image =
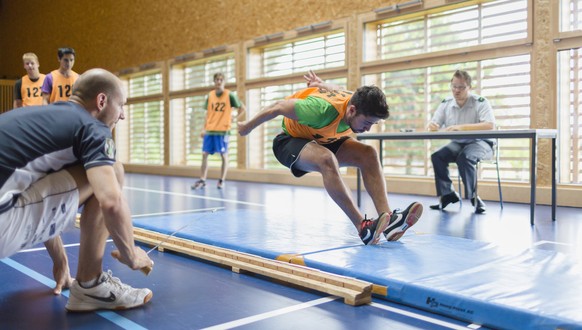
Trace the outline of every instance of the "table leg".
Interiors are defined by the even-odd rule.
[[[556,137],[552,138],[552,221],[556,221],[556,206],[557,198],[556,193],[557,195],[556,188]]]
[[[534,136],[531,140],[531,153],[530,176],[530,184],[531,188],[530,205],[530,223],[533,227],[534,223],[535,214],[536,196],[536,172],[537,142],[537,136]]]

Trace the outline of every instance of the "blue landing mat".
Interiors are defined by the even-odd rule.
[[[363,246],[349,221],[313,219],[293,219],[291,215],[271,214],[259,211],[237,210],[203,214],[185,214],[134,219],[135,227],[168,234],[187,224],[176,236],[207,244],[231,249],[273,259],[284,254],[300,254],[307,266],[342,275],[355,277],[387,288],[386,294],[378,297],[494,328],[523,329],[582,329],[582,266],[562,253],[538,249],[514,250],[483,242],[446,236],[406,234],[399,242],[385,242],[376,246]]]

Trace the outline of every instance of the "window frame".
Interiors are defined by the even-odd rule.
[[[130,68],[120,71],[118,75],[124,86],[126,92],[128,96],[126,104],[124,107],[125,115],[125,120],[122,122],[118,122],[114,133],[117,146],[118,154],[117,159],[125,163],[135,165],[141,165],[162,166],[166,164],[167,137],[166,116],[167,111],[164,105],[165,90],[166,80],[164,72],[164,62],[155,62],[142,65],[139,67]],[[161,164],[135,163],[131,161],[131,157],[132,139],[130,127],[133,120],[130,111],[131,106],[139,104],[146,104],[152,102],[161,102],[161,106],[160,110],[163,118],[162,129],[162,135],[163,143],[161,147]],[[130,80],[139,77],[148,76],[146,75],[161,74],[161,87],[159,93],[148,94],[134,97],[130,95]]]

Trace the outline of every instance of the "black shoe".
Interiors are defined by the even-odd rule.
[[[441,196],[439,200],[440,202],[439,204],[431,205],[430,204],[430,208],[436,210],[443,209],[450,204],[459,202],[460,198],[458,194],[455,192],[453,192],[448,194]]]
[[[384,231],[384,235],[388,241],[395,241],[404,235],[405,231],[414,225],[420,218],[422,214],[423,210],[423,205],[417,202],[414,202],[407,207],[404,211],[400,211],[397,209],[394,210],[390,218],[388,227]]]
[[[196,181],[191,187],[192,190],[200,189],[205,187],[206,185],[205,180],[199,179],[201,180]]]
[[[475,213],[478,214],[482,214],[486,212],[486,204],[481,200],[479,196],[476,197],[477,203],[477,205],[475,209]],[[472,198],[471,201],[471,203],[474,207],[475,205],[475,198]]]
[[[374,245],[378,243],[380,235],[386,228],[388,226],[389,220],[387,213],[382,213],[376,220],[366,219],[362,220],[361,227],[359,233],[359,235],[365,245]]]

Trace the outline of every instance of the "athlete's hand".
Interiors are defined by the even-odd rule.
[[[323,80],[316,75],[312,70],[309,70],[309,72],[303,76],[307,83],[307,87],[319,87],[322,82],[323,84]]]
[[[202,130],[200,134],[200,137],[203,138],[204,138],[205,134],[205,130]]]

